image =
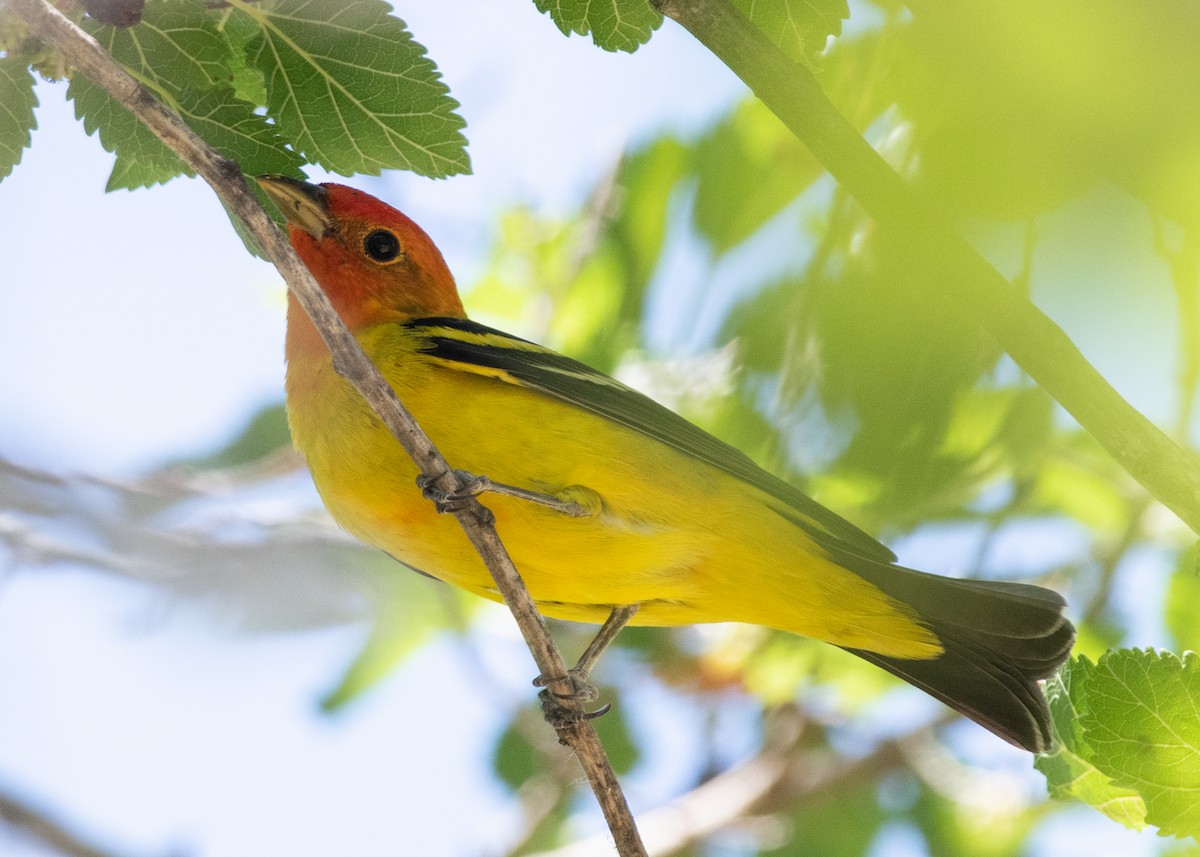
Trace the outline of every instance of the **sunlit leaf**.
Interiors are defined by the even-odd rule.
[[[1145,826],[1146,805],[1135,790],[1119,787],[1084,756],[1091,750],[1084,745],[1083,730],[1079,705],[1083,700],[1081,692],[1072,693],[1072,685],[1093,669],[1092,664],[1085,659],[1076,659],[1063,667],[1058,675],[1047,681],[1046,692],[1050,706],[1055,742],[1051,752],[1036,759],[1035,766],[1046,776],[1049,793],[1059,799],[1074,798],[1088,804],[1127,827],[1139,829]]]
[[[1189,549],[1181,552],[1179,562],[1171,577],[1168,589],[1165,613],[1166,626],[1172,636],[1178,651],[1200,651],[1200,556],[1194,545]]]
[[[1200,655],[1190,651],[1181,658],[1170,653],[1150,650],[1119,649],[1108,652],[1094,664],[1082,655],[1074,659],[1066,679],[1057,690],[1055,723],[1066,750],[1051,759],[1043,771],[1053,776],[1051,788],[1092,803],[1120,822],[1137,827],[1147,823],[1157,826],[1163,835],[1192,836],[1200,835],[1200,807],[1194,797],[1200,789]],[[1144,802],[1144,819],[1135,797]],[[1112,782],[1110,787],[1095,771]]]
[[[565,0],[533,0],[538,10],[549,15],[563,34],[591,35],[595,44],[607,50],[632,52],[648,41],[654,31],[662,22],[662,14],[647,0]]]
[[[850,16],[847,0],[735,0],[735,4],[772,42],[797,61],[809,61],[824,48],[827,38],[841,33],[842,21]]]

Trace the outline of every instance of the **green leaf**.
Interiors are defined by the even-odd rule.
[[[30,145],[32,130],[37,127],[34,111],[38,101],[34,92],[34,78],[26,63],[17,57],[11,56],[0,57],[0,179],[6,178],[20,161],[24,149]]]
[[[641,45],[647,42],[662,21],[662,14],[646,0],[604,0],[600,3],[593,0],[533,0],[538,10],[549,15],[563,34],[591,35],[595,44],[605,50],[633,52]]]
[[[368,561],[376,564],[378,593],[375,619],[366,643],[333,689],[324,695],[320,702],[322,710],[329,712],[339,711],[389,675],[410,655],[433,635],[452,626],[452,620],[459,620],[476,606],[477,599],[423,576],[411,572],[387,556],[370,553]]]
[[[117,60],[181,115],[186,123],[220,153],[241,163],[243,170],[252,174],[270,172],[299,176],[300,157],[286,148],[273,125],[255,111],[253,105],[237,98],[232,83],[231,43],[220,33],[218,16],[207,14],[186,0],[165,0],[149,5],[141,24],[130,28],[112,28],[85,21],[87,28]],[[163,182],[179,174],[192,174],[174,154],[109,95],[77,75],[68,91],[88,132],[98,131],[102,145],[118,156],[107,188],[131,188]]]
[[[117,155],[106,189],[110,191],[117,189],[143,187],[164,182],[181,175],[195,174],[143,124],[103,89],[78,74],[72,79],[66,96],[73,101],[76,117],[82,120],[85,130],[89,134],[97,134],[104,149]]]
[[[716,253],[722,253],[749,237],[823,174],[823,168],[787,128],[756,99],[747,99],[729,116],[713,128],[698,144],[696,152],[697,187],[693,215],[697,229],[712,245]]]
[[[1164,836],[1200,836],[1200,707],[1200,656],[1191,651],[1180,657],[1165,651],[1122,649],[1109,651],[1094,664],[1084,656],[1076,657],[1049,689],[1053,721],[1059,746],[1054,754],[1039,762],[1054,796],[1073,796],[1092,805],[1116,820],[1135,829],[1152,823]]]
[[[466,123],[453,111],[458,107],[424,49],[411,36],[403,21],[389,15],[389,5],[381,0],[357,0],[334,5],[320,0],[281,0],[273,5],[235,2],[235,17],[248,18],[258,30],[246,43],[251,63],[264,74],[268,110],[279,130],[305,158],[339,174],[378,173],[385,169],[408,169],[427,176],[441,177],[470,171],[462,129]]]
[[[795,60],[807,63],[824,49],[828,36],[841,34],[843,20],[849,17],[848,0],[734,0],[735,5],[777,46]]]
[[[1084,695],[1087,703],[1081,721],[1093,763],[1118,786],[1137,790],[1146,802],[1146,822],[1156,825],[1165,836],[1200,836],[1200,687],[1200,655],[1190,651],[1181,658],[1171,653],[1148,650],[1115,650],[1104,655],[1085,678]]]
[[[189,467],[204,469],[220,469],[243,466],[259,461],[282,448],[289,446],[291,441],[285,407],[281,402],[260,409],[237,435],[212,453],[185,462]]]
[[[1107,816],[1129,828],[1140,829],[1145,828],[1146,804],[1135,790],[1116,786],[1113,781],[1085,757],[1090,750],[1085,744],[1079,708],[1072,696],[1072,688],[1077,690],[1082,678],[1093,670],[1094,666],[1086,658],[1080,657],[1065,665],[1058,675],[1047,681],[1046,689],[1056,741],[1052,751],[1035,759],[1035,767],[1046,776],[1050,796],[1059,799],[1075,798],[1092,806]]]
[[[493,751],[492,766],[497,776],[514,792],[539,773],[543,754],[526,736],[522,726],[523,713],[518,711],[500,736]]]

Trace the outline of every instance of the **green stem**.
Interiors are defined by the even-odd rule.
[[[913,248],[916,257],[929,262],[931,286],[970,312],[1024,370],[1077,420],[1138,482],[1196,532],[1200,534],[1200,463],[1121,397],[1093,367],[1060,328],[1007,281],[912,188],[879,155],[826,97],[811,71],[787,57],[727,0],[651,0],[669,17],[679,23],[735,72],[879,223]]]

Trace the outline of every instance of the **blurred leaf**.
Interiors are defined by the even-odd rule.
[[[268,110],[279,132],[309,161],[341,175],[360,173],[376,175],[383,169],[408,169],[425,176],[441,177],[470,171],[462,129],[466,123],[454,112],[458,106],[422,46],[414,41],[403,21],[390,15],[390,5],[380,0],[348,0],[335,6],[320,0],[281,0],[271,6],[239,2],[234,5],[235,14],[250,19],[259,31],[245,43],[252,63],[264,74]]]
[[[735,5],[776,45],[795,61],[810,62],[824,47],[828,37],[841,34],[843,19],[849,18],[850,12],[847,0],[734,0]]]
[[[281,402],[266,407],[257,412],[239,434],[223,447],[208,455],[184,462],[190,466],[207,469],[237,467],[257,461],[282,448],[289,447],[291,442],[285,406]]]
[[[538,10],[549,15],[563,34],[591,35],[595,44],[606,50],[632,52],[648,41],[654,30],[662,23],[662,15],[648,0],[609,0],[603,3],[596,3],[591,0],[533,0]]]
[[[1193,797],[1200,789],[1200,655],[1190,651],[1181,658],[1166,651],[1122,649],[1108,652],[1094,664],[1083,655],[1073,659],[1068,678],[1057,691],[1069,695],[1070,710],[1061,696],[1056,702],[1056,727],[1064,720],[1079,726],[1061,736],[1066,750],[1049,763],[1055,794],[1067,793],[1090,802],[1124,824],[1137,827],[1144,823],[1156,825],[1164,836],[1195,836],[1200,834],[1200,806]],[[1144,800],[1145,818],[1141,819],[1134,795]],[[1111,781],[1113,789],[1092,773],[1093,768]]]
[[[1099,771],[1085,756],[1090,750],[1085,744],[1080,710],[1071,689],[1093,668],[1089,660],[1076,658],[1061,668],[1059,674],[1046,681],[1045,690],[1050,707],[1055,743],[1051,752],[1035,758],[1035,767],[1045,775],[1050,795],[1058,799],[1074,798],[1092,806],[1107,816],[1127,827],[1138,829],[1145,827],[1146,805],[1135,790],[1116,786],[1110,777]],[[1077,689],[1075,695],[1081,703],[1082,696]]]
[[[1195,143],[1200,137],[1200,118],[1193,106],[1200,101],[1200,21],[1189,4],[1163,0],[1134,5],[1106,0],[1097,4],[1068,4],[1022,0],[1001,6],[980,0],[948,3],[919,0],[910,4],[913,13],[903,66],[897,76],[903,110],[916,126],[923,185],[944,205],[959,213],[1023,217],[1050,209],[1105,179],[1130,189],[1169,216],[1195,223],[1200,209],[1200,157]]]
[[[497,776],[514,792],[539,773],[543,762],[541,750],[533,745],[525,735],[520,722],[521,712],[517,712],[501,734],[493,750],[492,767]]]
[[[1029,502],[1033,508],[1065,515],[1082,523],[1099,533],[1115,533],[1124,527],[1128,512],[1127,501],[1120,488],[1110,462],[1097,461],[1097,456],[1106,456],[1089,436],[1077,432],[1058,442],[1066,447],[1066,453],[1049,457],[1035,475]]]
[[[616,773],[621,776],[629,773],[641,759],[641,750],[631,731],[625,708],[621,703],[617,689],[612,686],[599,686],[601,704],[611,701],[613,706],[606,714],[592,721]]]
[[[697,184],[693,215],[697,229],[711,244],[716,254],[721,254],[753,234],[824,173],[824,169],[787,128],[758,99],[747,99],[697,143],[695,157]]]
[[[28,67],[28,63],[19,57],[11,55],[0,57],[0,179],[6,178],[20,161],[24,150],[30,145],[32,130],[37,127],[33,109],[37,106],[37,99],[34,93],[34,79]]]
[[[385,555],[373,552],[369,555],[376,591],[373,601],[375,610],[370,633],[363,647],[336,685],[322,697],[320,704],[323,711],[332,712],[340,710],[394,672],[410,655],[437,633],[445,630],[478,604],[479,600],[443,583],[413,572]]]
[[[791,828],[784,845],[774,848],[768,847],[758,852],[764,856],[790,857],[799,854],[825,857],[859,857],[866,854],[887,816],[879,805],[873,782],[849,790],[838,790],[826,795],[817,795],[797,806],[787,818]]]
[[[1165,610],[1166,625],[1179,651],[1200,651],[1200,552],[1195,544],[1186,550],[1181,551],[1178,564],[1170,579]]]
[[[1026,853],[1026,839],[1036,819],[1034,815],[998,795],[991,801],[976,795],[960,801],[957,795],[933,788],[923,782],[913,814],[926,840],[931,857],[960,857],[965,854],[974,857],[1015,857]]]

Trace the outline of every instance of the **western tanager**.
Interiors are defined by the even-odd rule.
[[[1034,585],[944,578],[897,566],[888,548],[724,443],[616,380],[548,349],[467,319],[452,276],[434,243],[411,219],[381,201],[349,187],[270,176],[258,180],[289,221],[289,239],[357,340],[450,463],[501,486],[486,498],[498,531],[540,609],[548,616],[600,624],[618,608],[635,607],[634,624],[667,626],[726,621],[753,623],[831,642],[918,686],[1013,744],[1040,753],[1051,743],[1047,706],[1036,680],[1048,677],[1067,656],[1075,635],[1058,594]],[[322,338],[293,298],[288,309],[286,394],[291,431],[329,511],[350,533],[424,573],[498,601],[490,573],[453,521],[440,515],[415,482],[419,471],[350,384],[335,373]]]

